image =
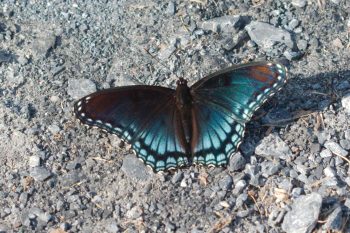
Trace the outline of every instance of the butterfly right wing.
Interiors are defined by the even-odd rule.
[[[230,156],[238,147],[244,135],[245,124],[249,121],[254,113],[263,103],[280,89],[286,81],[287,77],[287,71],[286,67],[279,63],[257,62],[232,67],[213,74],[197,82],[190,88],[193,95],[193,129],[192,146],[193,162],[201,164],[219,166],[228,164]]]
[[[76,116],[82,123],[100,128],[117,135],[130,144],[138,157],[153,169],[157,171],[165,170],[188,164],[188,160],[181,136],[179,115],[176,109],[174,95],[174,90],[162,87],[144,86],[131,86],[127,87],[121,87],[99,91],[87,96],[76,102],[74,108]]]

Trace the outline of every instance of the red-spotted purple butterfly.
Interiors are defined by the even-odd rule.
[[[133,150],[141,160],[155,171],[169,170],[178,167],[187,166],[193,163],[198,164],[217,166],[224,166],[228,164],[230,157],[238,148],[244,135],[245,125],[251,118],[254,113],[266,100],[280,89],[287,79],[287,70],[285,66],[279,63],[257,62],[232,67],[207,76],[188,88],[186,79],[180,78],[177,82],[176,90],[158,86],[148,86],[144,85],[117,87],[96,92],[85,97],[76,102],[74,108],[76,116],[82,123],[100,128],[117,135],[130,144]]]

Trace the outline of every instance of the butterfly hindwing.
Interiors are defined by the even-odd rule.
[[[227,164],[231,154],[239,145],[243,137],[245,124],[238,122],[233,118],[232,113],[223,110],[215,105],[211,105],[205,102],[197,102],[193,109],[193,123],[194,121],[192,146],[193,162],[199,164],[219,166]]]
[[[155,113],[152,118],[148,121],[147,126],[142,128],[135,137],[132,143],[132,147],[136,153],[146,164],[151,166],[156,171],[168,170],[174,168],[188,165],[189,162],[186,156],[186,151],[180,140],[178,129],[179,129],[178,113],[174,105],[170,104],[165,104],[156,115]]]
[[[237,149],[243,137],[245,125],[251,118],[254,113],[266,100],[280,89],[286,80],[286,69],[283,65],[276,63],[252,63],[235,67],[218,72],[203,79],[194,84],[191,88],[193,99],[194,118],[193,122],[198,122],[193,127],[192,149],[193,161],[203,164],[224,165],[228,163],[230,155]],[[207,159],[202,157],[207,155]]]
[[[128,87],[120,87],[97,92],[83,98],[75,104],[75,115],[85,124],[101,128],[120,137],[131,145],[137,156],[156,171],[168,169],[188,164],[188,160],[184,149],[176,135],[179,122],[177,119],[177,113],[174,98],[174,90],[162,87],[142,86],[132,86]]]

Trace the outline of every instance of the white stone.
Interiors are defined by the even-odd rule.
[[[350,93],[349,93],[344,96],[342,98],[341,102],[343,107],[348,114],[350,114]]]
[[[32,155],[34,156],[30,156],[29,159],[29,166],[31,167],[35,167],[40,166],[40,157],[38,156]]]

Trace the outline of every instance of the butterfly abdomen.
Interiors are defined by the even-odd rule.
[[[192,98],[191,94],[190,89],[187,85],[187,81],[185,79],[181,78],[180,78],[177,83],[176,93],[175,97],[176,99],[176,103],[177,113],[179,116],[180,121],[179,124],[180,125],[179,134],[183,134],[181,135],[177,135],[180,140],[181,138],[185,139],[186,140],[181,140],[180,141],[182,145],[185,149],[187,154],[189,154],[191,150],[190,145],[190,144],[192,137],[192,115],[191,111],[192,107]]]

